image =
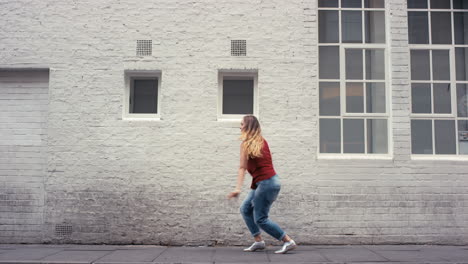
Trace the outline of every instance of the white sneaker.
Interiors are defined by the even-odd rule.
[[[255,242],[248,248],[246,248],[242,251],[249,252],[253,252],[257,250],[265,249],[266,245],[265,247],[265,242],[263,241],[259,241],[261,242]]]
[[[294,250],[297,246],[297,244],[293,241],[295,240],[290,240],[292,241],[286,242],[284,243],[282,248],[279,250],[275,251],[276,254],[284,254],[288,252],[289,251]]]

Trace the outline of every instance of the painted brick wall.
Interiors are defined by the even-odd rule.
[[[248,190],[248,177],[240,200],[228,201],[224,197],[234,187],[238,163],[239,123],[217,121],[218,69],[257,69],[259,80],[259,115],[265,136],[269,141],[276,169],[283,183],[281,195],[271,211],[271,217],[300,243],[420,243],[465,244],[468,236],[467,161],[411,161],[410,148],[408,58],[406,3],[402,0],[387,1],[388,48],[391,52],[391,67],[393,160],[364,160],[322,159],[317,156],[318,137],[317,40],[317,0],[265,1],[191,1],[81,1],[67,4],[54,1],[1,1],[0,23],[5,26],[0,31],[0,66],[5,68],[50,66],[48,131],[46,193],[42,241],[60,243],[131,243],[187,245],[245,244],[250,237],[237,209]],[[161,121],[122,121],[124,70],[162,70]],[[135,57],[136,39],[153,39],[153,57]],[[247,39],[247,57],[230,57],[230,39]],[[70,237],[56,237],[54,228],[59,224],[71,225],[73,231]]]
[[[47,141],[48,75],[47,71],[0,71],[0,200],[0,241],[7,241],[11,243],[37,243],[42,241],[43,228],[44,196],[44,182],[47,164]]]

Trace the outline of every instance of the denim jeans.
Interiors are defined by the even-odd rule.
[[[286,233],[275,223],[268,218],[269,211],[272,204],[276,199],[279,193],[281,187],[278,175],[276,175],[271,178],[257,183],[257,189],[252,189],[242,204],[240,210],[245,222],[249,230],[254,237],[260,234],[260,228],[273,237],[281,241]]]

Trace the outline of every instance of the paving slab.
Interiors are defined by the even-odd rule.
[[[298,246],[296,249],[285,254],[277,254],[273,253],[278,249],[268,249],[267,252],[270,261],[273,262],[286,263],[290,263],[294,262],[301,263],[305,262],[310,263],[318,263],[331,262],[327,258],[318,251],[316,247],[310,246]]]
[[[166,248],[162,248],[140,249],[118,249],[94,262],[98,264],[113,262],[151,262],[161,255],[162,252],[166,250]]]
[[[362,247],[372,250],[387,251],[416,251],[420,250],[426,246],[422,245],[366,245]]]
[[[332,262],[382,262],[389,260],[383,257],[364,247],[360,246],[343,246],[341,247],[317,247],[317,250],[327,259]]]
[[[224,248],[217,248],[214,255],[213,260],[216,263],[264,263],[262,262],[268,263],[269,261],[268,257],[265,251],[248,252],[244,252],[242,247],[228,247]]]
[[[86,262],[91,262],[96,261],[105,256],[113,252],[114,251],[108,250],[95,250],[91,251],[79,250],[66,249],[68,250],[62,250],[59,252],[41,259],[41,261],[45,262],[54,261],[65,261]]]
[[[419,249],[421,250],[372,250],[377,254],[384,257],[390,261],[396,261],[417,262],[447,262],[448,260],[443,258],[440,253],[435,251],[427,250]]]
[[[60,252],[64,250],[61,248],[46,248],[38,247],[30,248],[26,247],[24,248],[20,248],[9,250],[5,250],[8,252],[3,252],[0,256],[0,260],[3,261],[26,261],[39,260],[51,255],[52,255]]]
[[[215,248],[209,247],[170,247],[165,250],[158,256],[154,260],[154,262],[211,262],[212,264]]]

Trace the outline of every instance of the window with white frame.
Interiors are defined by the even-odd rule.
[[[161,71],[125,71],[125,92],[124,117],[131,118],[160,118],[160,95]]]
[[[319,0],[319,127],[320,153],[361,154],[389,154],[389,145],[388,127],[389,111],[386,62],[385,4],[384,0]]]
[[[219,86],[218,117],[222,119],[238,119],[247,114],[252,114],[257,115],[256,99],[257,97],[257,72],[245,72],[223,71],[219,71]]]
[[[468,79],[468,1],[460,0],[408,0],[408,18],[410,53],[411,75],[411,138],[412,154],[433,155],[468,155],[468,109],[467,105]]]

